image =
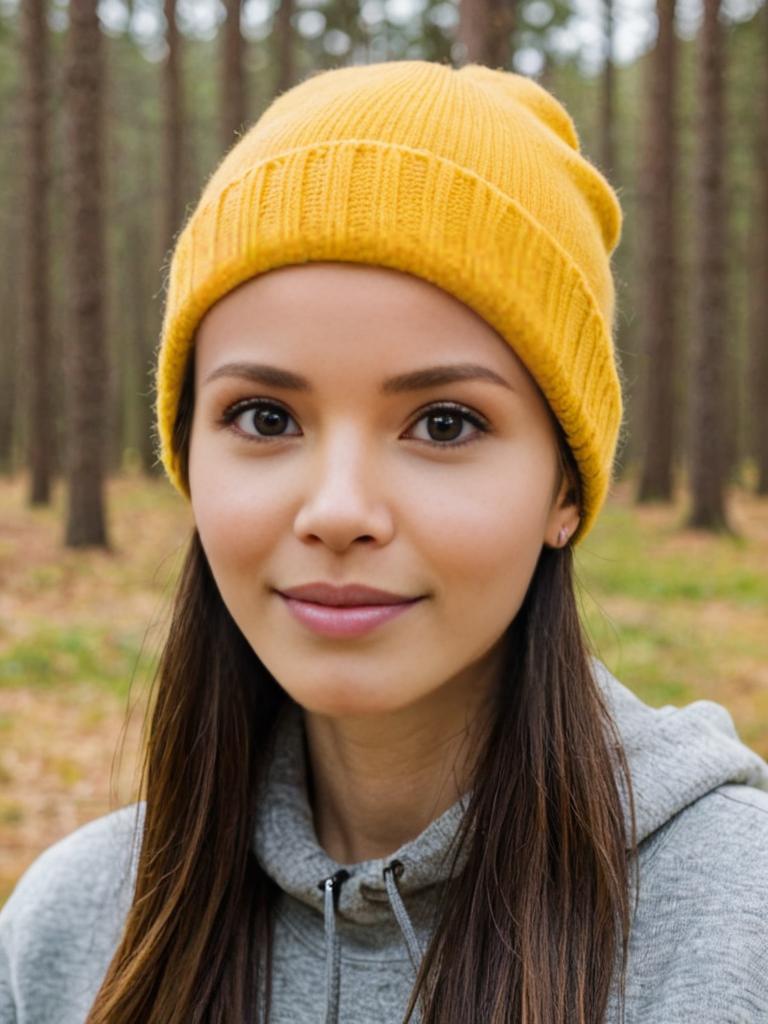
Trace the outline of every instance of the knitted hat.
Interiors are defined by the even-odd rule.
[[[622,215],[617,196],[600,172],[583,156],[572,118],[551,94],[528,77],[471,63],[460,68],[417,59],[338,68],[314,74],[277,97],[219,163],[179,236],[172,257],[156,375],[156,407],[161,459],[173,484],[189,497],[171,440],[182,383],[198,323],[214,303],[245,280],[276,267],[310,261],[347,261],[391,267],[430,281],[472,308],[508,342],[536,381],[564,431],[581,473],[582,517],[573,539],[584,539],[607,495],[622,416],[621,387],[613,344],[614,288],[609,259],[620,238]]]

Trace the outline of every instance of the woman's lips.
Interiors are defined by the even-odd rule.
[[[297,599],[280,594],[281,598],[298,621],[319,634],[334,637],[353,637],[361,635],[405,612],[420,602],[421,598],[415,600],[393,604],[342,606],[325,605]]]

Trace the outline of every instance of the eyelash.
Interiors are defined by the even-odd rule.
[[[489,432],[490,428],[486,421],[476,413],[464,406],[457,403],[441,402],[432,405],[421,411],[414,425],[432,413],[445,410],[459,414],[474,425],[481,433],[459,441],[440,442],[429,439],[420,441],[436,448],[445,449],[456,448],[481,439],[483,435]],[[246,411],[259,408],[277,408],[293,418],[286,408],[276,401],[262,399],[247,399],[235,403],[225,409],[218,421],[219,425],[230,429],[245,440],[260,443],[279,439],[287,435],[258,436],[244,433],[234,426],[234,420]]]

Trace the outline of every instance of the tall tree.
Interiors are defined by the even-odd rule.
[[[604,37],[605,54],[601,82],[600,125],[601,166],[605,174],[612,180],[616,175],[615,104],[614,26],[614,0],[604,0]]]
[[[275,32],[277,36],[277,72],[276,93],[279,94],[289,89],[295,82],[296,73],[294,55],[295,39],[291,20],[295,10],[295,0],[280,0],[275,17]]]
[[[19,283],[19,273],[13,262],[9,260],[0,276],[0,307],[3,311],[0,327],[0,473],[11,474],[14,470],[14,455],[16,419],[16,409],[19,389],[18,354],[19,312],[17,298]],[[5,252],[12,252],[14,248],[13,238],[15,233],[9,219],[2,224],[3,232],[0,241]]]
[[[459,0],[459,23],[457,29],[457,40],[462,46],[464,53],[463,62],[468,63],[479,63],[494,68],[511,69],[513,50],[513,35],[516,25],[516,0]]]
[[[70,0],[69,47],[67,89],[70,167],[69,185],[72,249],[70,263],[73,316],[64,347],[67,378],[67,455],[68,503],[65,543],[69,546],[108,546],[104,502],[104,469],[108,367],[105,342],[104,285],[105,247],[102,214],[102,97],[104,81],[101,32],[97,11],[97,0]]]
[[[235,141],[235,134],[240,132],[246,120],[245,53],[245,43],[241,28],[241,18],[242,0],[224,0],[226,18],[223,26],[221,70],[222,90],[222,99],[221,122],[223,134],[222,142],[224,151],[228,151]]]
[[[646,91],[646,161],[645,184],[640,193],[642,203],[640,225],[643,235],[643,270],[644,292],[641,347],[644,357],[644,441],[637,498],[639,502],[671,500],[673,492],[673,458],[678,423],[675,387],[678,365],[678,345],[676,315],[677,237],[675,228],[676,186],[678,155],[676,110],[678,70],[678,47],[675,29],[675,0],[657,0],[658,38],[647,66]]]
[[[151,288],[146,276],[146,261],[141,255],[159,243],[158,266],[163,263],[183,225],[187,177],[184,87],[182,75],[182,36],[178,28],[176,0],[164,0],[167,52],[162,71],[163,98],[162,227],[159,239],[149,240],[153,233],[150,224],[133,221],[126,231],[126,251],[128,263],[133,268],[131,291],[134,296],[131,323],[132,352],[129,364],[135,417],[138,425],[138,449],[142,469],[147,475],[156,476],[162,473],[162,466],[156,456],[153,432],[153,398],[150,380],[154,362],[153,335],[145,309]],[[147,162],[151,159],[149,132],[145,131],[143,136]]]
[[[164,118],[164,158],[165,210],[165,244],[170,246],[181,225],[184,198],[184,167],[183,156],[184,134],[184,112],[181,73],[181,43],[176,18],[176,0],[164,0],[164,12],[166,23],[167,56],[163,68]]]
[[[151,373],[153,367],[150,322],[155,320],[155,309],[147,301],[147,295],[151,290],[151,284],[148,280],[150,266],[146,258],[147,247],[146,230],[137,219],[133,219],[127,227],[125,241],[126,295],[130,302],[131,316],[128,326],[127,338],[129,349],[127,356],[125,370],[128,379],[133,408],[131,412],[133,429],[131,441],[135,440],[143,471],[148,475],[157,475],[163,472],[162,465],[156,457],[153,432],[154,424],[152,400]]]
[[[723,177],[725,132],[724,41],[720,18],[720,0],[704,0],[704,15],[698,52],[699,150],[696,163],[697,237],[696,312],[691,380],[692,388],[692,415],[690,449],[690,472],[692,503],[688,518],[688,526],[715,530],[730,529],[725,508],[726,461],[726,413],[723,382],[728,369],[726,358],[726,213]]]
[[[752,446],[757,468],[756,493],[768,496],[768,2],[762,8],[763,36],[763,72],[761,85],[762,93],[759,105],[762,109],[762,116],[757,122],[755,128],[757,184],[753,228],[754,254],[752,280],[752,304],[750,373]]]
[[[22,322],[24,334],[27,457],[29,468],[28,502],[32,505],[47,505],[50,500],[52,468],[51,457],[54,438],[50,380],[51,347],[49,318],[49,235],[47,209],[49,178],[48,80],[49,54],[46,0],[23,0],[20,7],[22,55],[25,85],[25,127],[22,279]]]

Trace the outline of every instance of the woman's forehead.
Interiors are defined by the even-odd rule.
[[[429,281],[389,268],[364,264],[320,262],[286,266],[252,278],[226,295],[209,310],[198,329],[195,344],[197,379],[204,380],[224,363],[251,361],[276,364],[308,376],[327,376],[327,369],[344,364],[345,376],[382,379],[430,367],[472,363],[507,381],[510,388],[524,394],[539,390],[520,358],[498,332],[471,308]]]

